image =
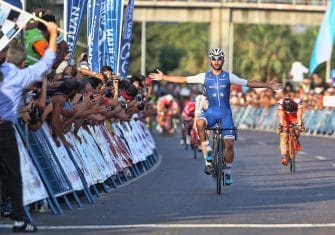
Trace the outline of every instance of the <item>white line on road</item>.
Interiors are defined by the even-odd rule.
[[[314,224],[147,224],[113,225],[91,225],[69,226],[38,226],[39,230],[72,230],[79,229],[77,230],[86,229],[119,229],[142,228],[304,228],[327,227],[335,227],[335,223],[316,223]],[[11,228],[13,225],[4,224],[0,224],[0,228]]]
[[[301,151],[297,153],[300,155],[308,155],[308,153]]]
[[[257,141],[256,143],[260,145],[265,145],[266,143],[262,141]]]
[[[327,158],[322,156],[315,156],[316,159],[321,160],[327,160]]]
[[[335,163],[330,164],[334,167],[335,167]]]

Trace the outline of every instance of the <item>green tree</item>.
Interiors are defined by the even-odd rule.
[[[28,12],[32,12],[37,8],[49,9],[53,9],[54,8],[54,4],[53,1],[49,0],[28,0],[30,1],[26,1],[26,8]]]
[[[240,74],[248,79],[255,79],[265,81],[272,79],[281,79],[282,73],[288,71],[292,62],[295,60],[290,45],[292,39],[289,26],[257,25],[237,25],[234,37],[234,72]]]
[[[164,68],[165,72],[173,74],[181,74],[186,75],[204,71],[207,67],[208,33],[208,24],[193,24],[189,23],[177,24],[147,23],[146,48],[146,71],[153,71],[157,68]],[[141,24],[134,24],[133,31],[133,36],[131,50],[131,57],[129,69],[129,73],[135,74],[140,72],[141,56]],[[176,66],[171,66],[173,62]],[[169,65],[164,64],[168,61]]]

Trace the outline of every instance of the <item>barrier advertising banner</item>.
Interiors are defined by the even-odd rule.
[[[15,133],[19,150],[20,156],[20,164],[22,177],[23,193],[23,204],[28,205],[32,203],[49,197],[44,185],[35,166],[32,161],[17,130],[15,130]]]

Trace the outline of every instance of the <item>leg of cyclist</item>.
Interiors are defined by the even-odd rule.
[[[280,132],[280,152],[282,157],[281,161],[281,164],[285,166],[288,165],[287,147],[288,135],[288,134],[286,130]]]
[[[202,152],[204,157],[205,163],[205,174],[210,175],[212,171],[212,167],[211,163],[213,159],[212,154],[211,156],[211,151],[207,151],[210,150],[211,150],[209,144],[208,136],[206,134],[205,128],[207,125],[207,119],[204,117],[200,117],[197,121],[197,132],[199,136],[201,143]]]
[[[232,131],[224,131],[224,139],[225,151],[224,155],[225,167],[225,185],[231,185],[233,182],[232,177],[232,173],[231,171],[233,163],[234,157],[234,144],[235,134],[231,132],[234,132]]]
[[[186,122],[185,122],[183,117],[181,117],[180,122],[181,126],[180,124],[181,130],[181,135],[180,144],[183,145],[185,144],[186,136]]]
[[[197,132],[199,136],[201,143],[202,152],[204,157],[205,163],[205,170],[204,170],[207,175],[211,174],[212,169],[211,164],[211,160],[213,159],[209,159],[207,153],[207,145],[209,145],[209,142],[205,132],[205,128],[207,123],[206,119],[203,118],[199,118],[197,121]]]
[[[193,127],[193,119],[189,120],[188,120],[185,125],[185,132],[186,140],[186,144],[189,145],[191,144],[191,131]]]

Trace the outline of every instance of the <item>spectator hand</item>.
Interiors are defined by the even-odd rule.
[[[46,25],[49,33],[52,34],[57,35],[57,24],[53,22],[48,22]]]
[[[22,119],[25,123],[29,123],[31,120],[31,118],[28,112],[23,112],[25,113],[21,113],[21,117]]]
[[[274,79],[270,81],[269,82],[269,88],[274,89],[272,90],[277,90],[282,89],[282,85],[281,83],[277,83],[279,82],[275,79]]]

